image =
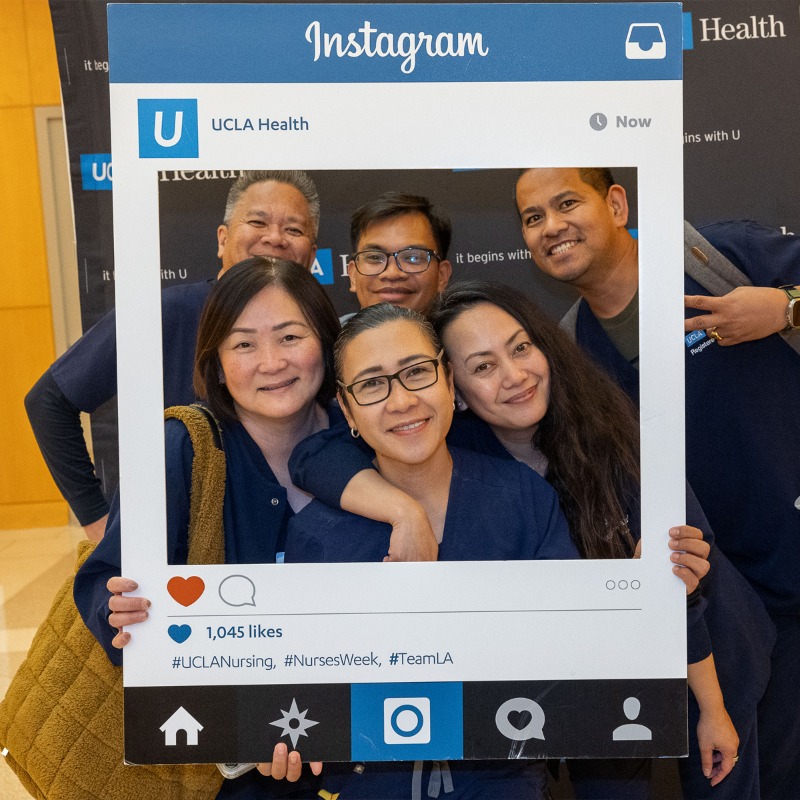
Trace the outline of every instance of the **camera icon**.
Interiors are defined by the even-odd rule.
[[[384,703],[384,743],[389,744],[429,744],[431,739],[430,722],[430,699],[425,697],[413,698],[385,698]]]

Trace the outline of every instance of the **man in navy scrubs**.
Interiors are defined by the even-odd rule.
[[[757,708],[761,793],[762,800],[783,800],[797,795],[800,778],[800,471],[800,448],[795,446],[797,421],[800,416],[800,355],[783,337],[800,335],[800,313],[800,237],[786,236],[752,222],[722,222],[699,228],[701,234],[753,282],[718,298],[685,275],[686,332],[686,399],[687,476],[715,532],[717,544],[755,589],[777,628],[778,638],[771,655],[771,680]],[[524,239],[538,268],[552,277],[573,286],[582,295],[574,320],[576,340],[619,381],[634,399],[638,399],[638,244],[626,229],[628,210],[625,191],[605,169],[531,169],[518,178],[516,196]]]
[[[64,355],[51,365],[25,398],[26,410],[40,448],[54,480],[90,539],[99,540],[104,532],[109,506],[87,450],[80,419],[80,412],[90,413],[117,394],[115,316],[113,310],[82,336]],[[222,224],[217,229],[218,249],[222,272],[250,256],[269,255],[291,260],[310,268],[314,261],[319,224],[319,197],[311,177],[300,171],[244,171],[230,188]],[[164,388],[164,407],[193,403],[192,377],[196,336],[200,314],[215,279],[170,287],[162,293]],[[106,486],[109,497],[117,487]]]

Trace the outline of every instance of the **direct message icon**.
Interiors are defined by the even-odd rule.
[[[227,577],[220,583],[219,590],[219,595],[222,601],[232,607],[251,606],[255,607],[255,586],[249,577],[242,575],[232,575]]]
[[[388,698],[384,700],[384,740],[386,744],[429,744],[431,740],[430,713],[430,699],[425,697],[413,698]]]
[[[655,60],[664,59],[666,55],[666,42],[662,27],[659,23],[632,23],[629,28],[625,45],[625,55],[628,60],[642,60],[646,59]]]
[[[544,740],[543,726],[545,721],[545,714],[540,705],[531,699],[527,698],[517,697],[504,702],[497,710],[495,720],[498,731],[507,738],[513,741],[526,741],[533,738]],[[515,724],[511,721],[511,714],[514,718]]]

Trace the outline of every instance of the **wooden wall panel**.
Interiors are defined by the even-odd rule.
[[[26,106],[31,104],[31,97],[24,9],[23,0],[0,0],[1,13],[0,32],[0,108]]]
[[[28,423],[23,404],[24,395],[54,358],[53,332],[33,106],[60,102],[54,43],[47,0],[0,0],[0,218],[5,222],[0,280],[4,289],[0,296],[0,441],[3,447],[0,462],[0,529],[64,525],[67,521],[67,508],[48,473]]]
[[[36,106],[61,105],[59,77],[54,38],[48,0],[24,0],[24,10],[30,81],[31,103]]]

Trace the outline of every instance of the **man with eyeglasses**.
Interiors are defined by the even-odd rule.
[[[350,291],[356,294],[361,308],[385,302],[427,314],[436,297],[446,286],[452,274],[452,267],[447,258],[451,237],[451,221],[425,197],[397,192],[387,192],[357,209],[351,219],[351,243],[353,253],[348,264]]]

